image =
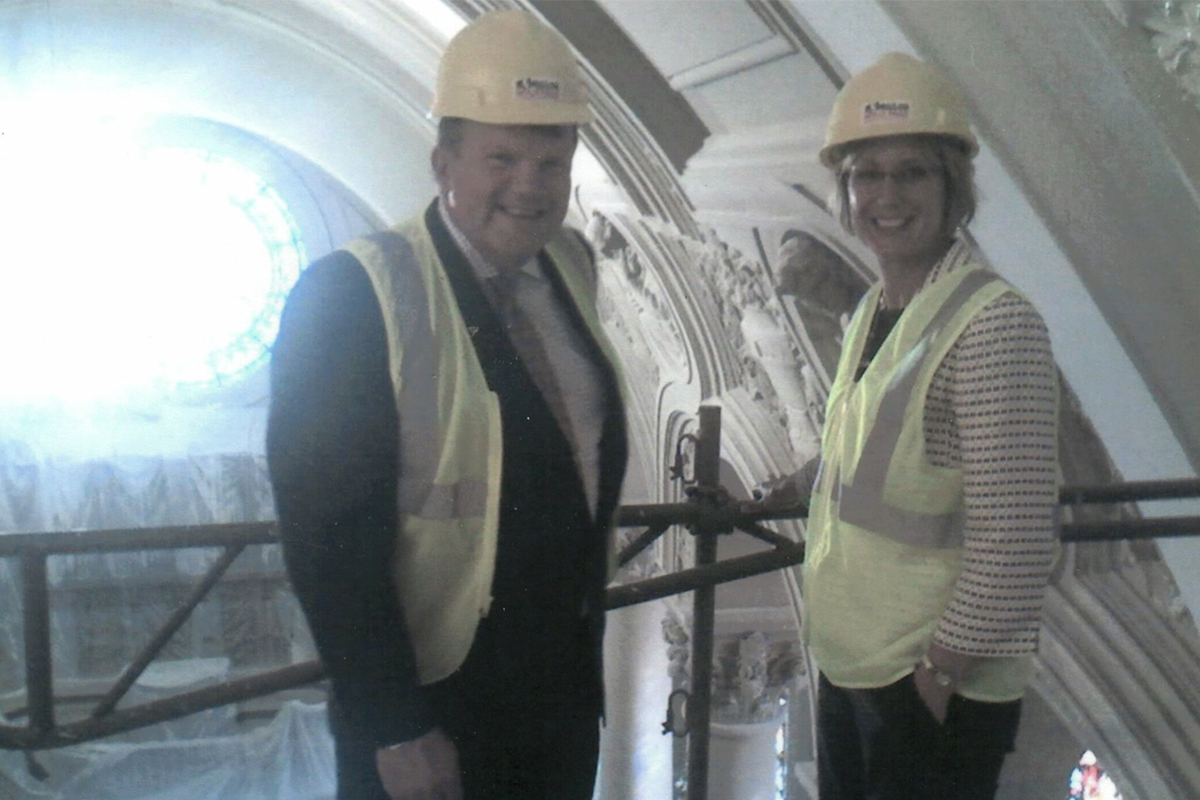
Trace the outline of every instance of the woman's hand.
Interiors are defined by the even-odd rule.
[[[968,674],[975,661],[973,657],[947,649],[933,642],[927,654],[916,666],[913,677],[918,695],[938,724],[944,724],[950,700],[957,690],[962,681]]]
[[[780,509],[798,508],[807,511],[816,479],[820,468],[820,459],[815,457],[794,473],[769,480],[757,486],[754,493],[759,508]]]
[[[918,664],[914,673],[914,682],[919,696],[936,721],[940,724],[944,724],[950,700],[954,693],[956,684],[943,682],[939,677],[945,674],[929,669],[923,661]]]

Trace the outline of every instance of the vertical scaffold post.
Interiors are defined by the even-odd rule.
[[[691,695],[687,709],[689,735],[687,792],[689,800],[707,800],[708,788],[711,689],[714,636],[716,586],[712,585],[695,589],[693,600],[693,627],[691,665]],[[699,410],[699,433],[696,444],[694,474],[700,502],[705,502],[710,493],[719,487],[721,409],[715,406],[701,406]],[[695,563],[698,568],[716,563],[719,532],[708,525],[700,524],[695,528],[696,554]]]
[[[50,618],[47,558],[44,553],[28,553],[21,558],[24,610],[24,649],[27,693],[28,727],[35,737],[53,729],[55,724],[50,633]]]

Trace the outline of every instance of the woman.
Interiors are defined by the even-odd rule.
[[[882,280],[868,292],[851,320],[827,407],[820,472],[812,493],[804,568],[805,636],[821,671],[818,705],[818,769],[821,800],[853,798],[993,798],[1004,757],[1013,747],[1022,695],[1030,676],[1047,581],[1056,555],[1056,373],[1045,324],[1026,298],[977,262],[962,232],[976,210],[972,160],[978,149],[960,93],[939,70],[905,55],[891,53],[847,83],[835,103],[820,158],[836,177],[835,204],[843,225],[876,255]]]

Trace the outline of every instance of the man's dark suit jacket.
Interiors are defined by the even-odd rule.
[[[399,421],[389,374],[386,335],[379,303],[363,267],[349,252],[337,251],[307,268],[288,298],[273,354],[268,456],[288,570],[332,685],[336,736],[373,748],[416,738],[439,723],[427,688],[417,686],[414,658],[393,584],[391,565],[396,531]],[[571,449],[485,298],[467,262],[431,204],[424,217],[454,289],[491,389],[500,397],[504,447],[499,542],[491,611],[481,623],[467,661],[453,679],[456,690],[499,705],[573,702],[588,714],[602,712],[601,646],[606,576],[606,531],[616,509],[627,453],[623,411],[614,371],[588,333],[553,269],[546,270],[591,351],[605,394],[599,511],[593,522]]]

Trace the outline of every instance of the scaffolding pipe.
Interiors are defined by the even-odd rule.
[[[687,795],[690,800],[707,800],[708,784],[712,672],[713,666],[716,585],[705,585],[695,589],[693,597],[693,627],[691,665],[691,694],[687,706],[688,748],[688,778]],[[716,406],[701,406],[699,410],[699,433],[696,441],[694,470],[697,495],[702,503],[709,497],[715,497],[719,489],[721,409]],[[702,570],[716,564],[719,530],[712,525],[701,522],[695,526],[696,568]]]
[[[227,548],[158,631],[151,638],[93,710],[91,717],[97,718],[109,715],[170,639],[182,626],[232,564],[245,549],[245,545],[235,545]]]
[[[618,559],[618,566],[623,567],[657,540],[668,529],[669,525],[665,523],[659,526],[648,528],[638,536],[620,552]]]
[[[1200,535],[1200,516],[1178,516],[1174,517],[1141,518],[1118,520],[1099,520],[1077,521],[1062,524],[1060,528],[1060,537],[1063,542],[1090,542],[1168,538]]]
[[[101,718],[89,718],[48,729],[39,729],[35,727],[0,726],[0,749],[27,750],[49,749],[73,745],[179,718],[202,711],[295,688],[311,685],[324,677],[321,664],[314,660],[223,682],[117,710]]]
[[[152,550],[173,550],[191,548],[218,548],[240,545],[275,544],[279,541],[276,522],[250,522],[206,525],[101,530],[51,531],[35,533],[0,533],[0,557],[21,557],[32,554],[51,555]]]
[[[803,561],[804,549],[802,544],[794,544],[791,548],[784,550],[775,550],[724,560],[702,567],[696,567],[632,583],[608,588],[606,595],[606,606],[609,611],[698,589],[794,566]]]
[[[1134,502],[1169,499],[1200,498],[1200,478],[1187,478],[1146,481],[1139,481],[1116,484],[1093,486],[1065,486],[1060,489],[1059,500],[1061,504],[1072,505],[1078,504]]]
[[[47,574],[47,556],[41,553],[30,553],[21,558],[22,586],[24,609],[24,647],[29,730],[37,735],[55,729],[55,712],[53,695],[49,597]]]
[[[807,513],[807,507],[802,504],[793,506],[771,505],[758,501],[740,501],[717,505],[693,502],[620,506],[618,510],[616,524],[620,527],[643,527],[664,529],[673,525],[692,525],[702,523],[724,530],[754,522],[803,518]]]
[[[169,549],[226,547],[232,545],[275,544],[279,541],[276,522],[266,521],[152,528],[36,532],[32,533],[0,533],[0,557],[20,557],[37,553],[51,555]],[[618,509],[617,524],[621,527],[667,527],[677,524],[689,525],[703,522],[717,526],[734,525],[743,520],[762,521],[804,517],[805,507],[767,507],[755,501],[724,506],[690,503],[651,504],[623,506]],[[1200,498],[1200,477],[1090,486],[1068,486],[1060,488],[1060,502],[1064,505],[1150,501],[1154,500]],[[1189,520],[1193,517],[1178,517],[1177,520]],[[1125,525],[1138,520],[1124,520]]]
[[[247,545],[278,543],[277,527],[272,521],[147,529],[0,534],[0,557],[19,557],[22,579],[28,726],[0,726],[0,749],[30,750],[66,746],[119,733],[223,705],[313,683],[322,678],[321,664],[314,661],[265,672],[116,711],[115,707],[130,685]],[[227,550],[97,706],[90,719],[63,725],[55,725],[47,558],[60,554],[219,547]],[[706,800],[715,588],[720,583],[793,566],[803,561],[804,546],[756,524],[760,521],[801,518],[807,513],[803,505],[784,508],[757,502],[733,502],[719,489],[720,409],[702,406],[695,455],[695,484],[687,503],[623,506],[617,514],[620,527],[647,527],[620,555],[620,563],[627,563],[673,525],[687,525],[696,534],[697,555],[695,568],[607,590],[607,608],[618,608],[688,591],[694,591],[693,674],[689,707],[689,798]],[[1105,541],[1200,535],[1200,516],[1068,522],[1061,527],[1063,542]],[[1200,497],[1200,478],[1061,488],[1061,504],[1121,503]],[[772,551],[716,562],[717,536],[739,529],[774,546]]]

